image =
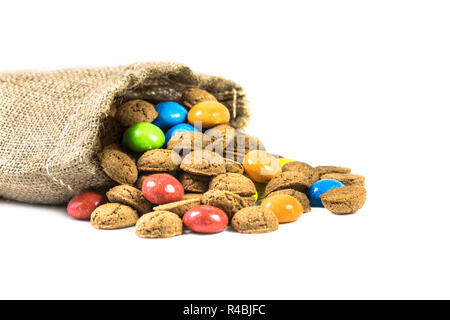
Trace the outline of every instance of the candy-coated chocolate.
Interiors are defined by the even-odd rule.
[[[191,230],[198,233],[216,233],[222,231],[227,227],[228,223],[228,217],[226,213],[222,210],[216,207],[207,205],[201,205],[193,208],[186,212],[183,216],[183,223]]]
[[[192,131],[199,131],[198,129],[191,125],[186,123],[182,123],[177,125],[176,125],[171,128],[166,132],[165,137],[165,141],[164,147],[167,147],[167,144],[170,139],[177,134],[180,133]]]
[[[266,183],[273,178],[281,173],[281,167],[277,159],[270,154],[264,151],[260,150],[252,150],[246,154],[244,158],[243,165],[245,172],[253,181],[261,183]]]
[[[99,193],[91,191],[87,191],[79,194],[73,197],[70,201],[67,206],[67,210],[68,214],[74,218],[84,220],[89,220],[92,213],[97,207],[108,202],[105,196]]]
[[[286,164],[292,162],[294,162],[294,160],[283,158],[279,158],[278,161],[281,167],[282,167]]]
[[[176,178],[171,175],[167,174],[154,174],[149,176],[143,181],[142,186],[142,192],[145,198],[149,201],[154,204],[164,204],[181,200],[184,195],[184,189],[182,185]]]
[[[210,128],[217,125],[221,124],[225,124],[229,122],[230,118],[230,113],[228,109],[222,104],[218,102],[212,101],[204,101],[197,104],[191,108],[188,114],[188,122],[194,125],[198,125],[196,124],[201,122],[202,128]]]
[[[313,207],[323,207],[322,201],[320,197],[322,194],[332,189],[337,188],[344,186],[342,183],[336,180],[332,179],[322,179],[324,180],[320,180],[315,183],[308,189],[307,193],[308,199],[309,197],[310,205]]]
[[[273,211],[277,217],[280,223],[284,223],[296,221],[303,213],[304,211],[303,207],[299,201],[293,197],[288,195],[275,195],[269,197],[262,201],[261,206]]]
[[[125,131],[123,139],[126,147],[133,151],[138,152],[144,152],[150,150],[161,148],[164,144],[165,140],[165,137],[163,132],[160,128],[153,124],[145,122],[141,122],[132,126]]]
[[[185,122],[188,112],[183,106],[175,102],[169,101],[167,102],[162,102],[155,106],[156,111],[158,112],[158,116],[152,123],[157,126],[161,128],[169,128],[178,124]]]

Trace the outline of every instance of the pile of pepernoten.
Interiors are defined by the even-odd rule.
[[[223,231],[230,225],[232,230],[242,233],[263,233],[277,230],[280,223],[295,222],[303,213],[311,211],[311,207],[324,207],[335,214],[349,214],[361,209],[366,199],[366,193],[363,176],[352,174],[348,168],[333,166],[321,166],[313,167],[303,162],[290,160],[268,153],[260,140],[230,126],[230,111],[210,93],[197,88],[190,88],[185,91],[179,102],[163,102],[156,105],[144,100],[133,100],[113,106],[100,134],[103,149],[98,155],[98,160],[105,173],[115,185],[108,192],[86,191],[77,195],[68,203],[67,210],[72,217],[90,221],[92,226],[98,229],[117,229],[135,226],[136,235],[143,238],[165,238],[179,235],[188,230],[199,233],[215,233]]]

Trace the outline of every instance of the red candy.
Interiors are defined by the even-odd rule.
[[[202,233],[216,233],[222,231],[227,227],[228,223],[228,217],[225,212],[218,208],[212,206],[206,205],[201,205],[188,210],[183,216],[183,223],[190,229],[195,232]]]
[[[84,220],[89,220],[92,213],[97,207],[108,202],[105,196],[96,192],[88,191],[89,192],[84,192],[77,195],[71,199],[67,206],[67,213],[74,218]]]
[[[172,176],[168,174],[153,174],[146,178],[143,182],[142,186],[142,190],[143,194],[146,199],[154,204],[164,204],[181,200],[184,195],[184,189],[181,183],[177,179]]]

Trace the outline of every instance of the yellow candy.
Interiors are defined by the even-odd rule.
[[[205,101],[199,103],[192,107],[188,113],[188,122],[193,125],[199,122],[201,123],[203,128],[210,128],[217,125],[221,124],[225,124],[229,122],[230,118],[230,113],[228,109],[222,104],[218,102],[212,101]]]
[[[283,167],[285,164],[296,161],[294,160],[283,158],[279,158],[278,161],[281,167]]]

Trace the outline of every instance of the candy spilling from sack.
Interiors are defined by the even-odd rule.
[[[167,101],[155,105],[143,100],[131,100],[111,109],[111,113],[106,120],[100,137],[103,148],[98,157],[102,169],[117,185],[104,194],[92,191],[86,191],[74,197],[67,206],[68,213],[74,218],[88,220],[95,229],[115,229],[135,226],[136,235],[143,238],[166,238],[182,234],[186,230],[198,233],[215,233],[223,231],[231,224],[231,229],[241,233],[263,233],[277,230],[280,223],[294,222],[313,207],[323,207],[338,215],[354,213],[362,207],[366,199],[365,178],[359,175],[351,174],[348,168],[333,166],[321,166],[313,167],[303,162],[287,159],[268,153],[260,140],[230,126],[230,111],[209,93],[196,87],[185,90],[180,102]]]

